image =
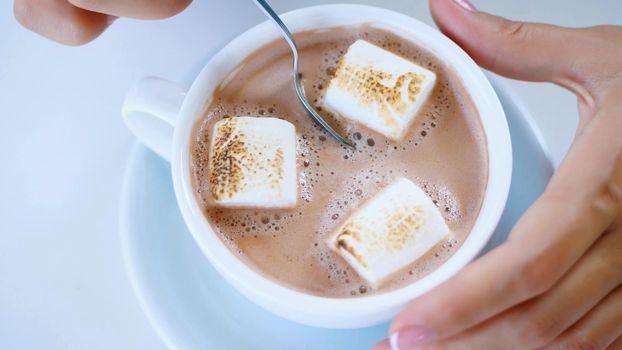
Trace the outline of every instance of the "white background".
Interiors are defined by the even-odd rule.
[[[213,53],[240,32],[264,19],[250,0],[198,0],[182,14],[168,20],[152,22],[120,19],[95,42],[79,48],[64,47],[50,42],[21,28],[12,17],[12,0],[0,0],[0,190],[0,349],[163,349],[163,345],[142,313],[132,293],[122,260],[117,225],[118,200],[126,159],[135,140],[121,122],[120,109],[125,91],[137,79],[145,75],[160,75],[186,84]],[[515,19],[542,21],[571,26],[602,24],[622,24],[622,3],[618,0],[473,0],[479,8]],[[511,86],[524,100],[540,126],[556,163],[565,155],[577,122],[576,101],[572,95],[553,85],[511,82]],[[357,1],[384,6],[432,23],[425,0]],[[272,0],[278,13],[304,6],[332,2],[323,0]]]

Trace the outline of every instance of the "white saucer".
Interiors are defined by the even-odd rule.
[[[277,317],[250,302],[225,282],[204,257],[187,230],[176,204],[168,163],[142,146],[137,144],[129,160],[121,197],[120,228],[125,262],[134,291],[144,311],[159,335],[171,349],[267,349],[328,350],[369,349],[375,343],[386,336],[387,324],[359,330],[328,330],[302,326]],[[538,130],[523,105],[496,77],[490,76],[505,109],[512,136],[514,160],[513,180],[508,203],[498,228],[486,250],[490,249],[506,239],[509,230],[517,219],[543,190],[553,171],[553,165]]]

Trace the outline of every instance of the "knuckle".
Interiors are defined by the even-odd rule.
[[[561,350],[599,350],[603,348],[602,344],[595,340],[584,336],[576,335],[564,342],[559,348]]]
[[[618,207],[622,206],[622,151],[620,153],[615,161],[614,170],[609,184],[608,189],[612,196]],[[617,73],[622,75],[622,66]]]
[[[513,280],[517,284],[516,288],[521,291],[521,295],[526,299],[541,294],[551,288],[551,287],[555,280],[551,276],[550,270],[552,267],[543,260],[547,259],[546,252],[538,256],[528,260],[520,266],[517,278]]]
[[[619,215],[622,208],[622,177],[617,174],[602,176],[600,180],[595,180],[593,185],[589,188],[585,188],[581,189],[577,183],[572,181],[566,181],[552,182],[543,195],[546,200],[553,205],[565,208],[565,213],[568,219],[576,222],[578,227],[587,223],[581,218],[587,215],[595,219],[607,220]],[[622,162],[620,162],[620,171],[622,174]],[[599,221],[592,220],[592,224]]]
[[[591,258],[595,266],[595,271],[614,280],[618,280],[622,279],[622,254],[619,253],[622,251],[622,231],[616,231],[612,232],[608,232],[601,241],[597,243]]]
[[[504,20],[499,23],[498,32],[503,35],[509,38],[515,42],[523,42],[529,38],[529,26],[524,23],[519,21]]]
[[[564,325],[558,318],[547,316],[541,316],[539,317],[526,317],[528,323],[522,326],[523,332],[521,339],[535,347],[542,346],[550,343],[556,337],[564,331]]]
[[[450,322],[463,322],[468,321],[470,313],[467,311],[463,305],[456,303],[450,303],[446,309],[446,319]]]
[[[592,207],[594,211],[602,213],[608,216],[615,215],[619,210],[620,205],[622,202],[622,186],[614,181],[612,180],[606,182],[599,186],[598,191],[593,201]]]

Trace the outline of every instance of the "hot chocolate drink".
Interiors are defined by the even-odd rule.
[[[478,113],[456,74],[433,54],[401,37],[369,25],[303,32],[295,35],[301,57],[301,73],[306,95],[320,113],[335,126],[339,125],[356,145],[355,149],[344,148],[332,139],[311,120],[297,100],[293,84],[291,53],[284,41],[278,40],[262,48],[250,56],[221,84],[206,108],[205,114],[194,127],[191,155],[191,165],[195,194],[215,232],[234,254],[255,270],[287,287],[314,295],[329,297],[351,297],[386,292],[409,284],[426,275],[445,262],[465,240],[478,216],[488,179],[486,141]],[[269,116],[286,120],[295,126],[297,140],[296,155],[298,194],[296,207],[289,209],[249,209],[216,207],[210,203],[210,143],[214,124],[229,116]],[[401,177],[409,179],[418,185],[440,210],[451,233],[424,256],[397,273],[380,286],[372,286],[326,244],[328,237],[334,234],[350,215],[394,180]],[[390,139],[359,124],[331,115],[324,106],[324,94],[341,58],[351,44],[360,38],[419,64],[436,74],[436,83],[414,124],[409,127],[400,141]]]

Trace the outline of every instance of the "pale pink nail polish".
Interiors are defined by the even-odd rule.
[[[391,350],[408,350],[413,348],[417,346],[425,344],[433,340],[434,336],[434,332],[426,327],[414,326],[406,327],[397,332],[393,333],[390,337],[389,342],[390,340]]]
[[[453,0],[457,3],[462,7],[467,10],[472,11],[477,11],[476,7],[468,0]]]

